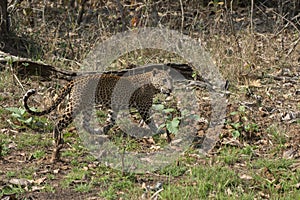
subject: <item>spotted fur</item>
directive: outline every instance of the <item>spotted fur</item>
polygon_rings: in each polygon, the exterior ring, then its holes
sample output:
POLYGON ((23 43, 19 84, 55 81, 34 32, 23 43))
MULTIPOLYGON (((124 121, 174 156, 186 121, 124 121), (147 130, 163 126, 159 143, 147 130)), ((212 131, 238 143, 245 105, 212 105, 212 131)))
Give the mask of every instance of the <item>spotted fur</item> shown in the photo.
POLYGON ((156 126, 150 118, 150 114, 149 112, 152 105, 154 96, 159 93, 164 93, 169 94, 172 89, 172 81, 168 71, 154 69, 151 71, 135 75, 121 76, 110 74, 90 74, 85 76, 81 76, 71 81, 60 90, 58 96, 50 107, 42 111, 35 111, 30 109, 27 102, 30 97, 37 92, 33 89, 29 90, 23 97, 24 106, 27 112, 33 115, 39 116, 48 114, 58 107, 58 106, 69 94, 69 99, 64 113, 57 120, 53 133, 54 140, 57 147, 54 154, 55 155, 53 159, 58 159, 59 146, 63 143, 61 135, 62 130, 70 124, 79 113, 83 113, 83 127, 89 132, 94 134, 105 133, 113 126, 118 112, 124 109, 136 108, 143 119, 153 132, 159 132, 156 126), (90 127, 91 113, 95 105, 101 105, 103 108, 112 109, 112 113, 110 123, 106 126, 99 130, 94 129, 90 127))

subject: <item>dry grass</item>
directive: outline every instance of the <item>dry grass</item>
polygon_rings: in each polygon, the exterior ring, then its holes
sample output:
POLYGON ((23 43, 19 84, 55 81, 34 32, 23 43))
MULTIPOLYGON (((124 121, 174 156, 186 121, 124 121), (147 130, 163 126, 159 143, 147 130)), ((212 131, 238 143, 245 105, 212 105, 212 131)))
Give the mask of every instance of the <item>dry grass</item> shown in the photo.
MULTIPOLYGON (((132 3, 126 2, 114 3, 110 1, 89 1, 85 3, 84 12, 81 23, 77 25, 78 13, 82 7, 76 4, 73 8, 69 7, 67 0, 63 5, 46 1, 46 4, 38 3, 29 4, 26 0, 20 4, 12 15, 12 28, 18 35, 28 42, 25 47, 28 54, 39 59, 45 60, 58 66, 79 69, 73 61, 81 61, 92 48, 96 44, 119 32, 144 27, 160 26, 179 31, 194 38, 200 38, 204 47, 211 55, 225 77, 230 80, 236 82, 244 81, 253 75, 261 73, 265 70, 281 68, 283 64, 287 66, 298 64, 299 42, 299 25, 296 20, 290 21, 273 9, 267 8, 262 5, 257 5, 251 18, 251 7, 239 7, 234 4, 232 8, 223 4, 212 4, 208 7, 204 7, 195 1, 183 2, 184 6, 180 6, 180 1, 176 2, 149 1, 145 2, 133 1, 132 3), (250 22, 255 23, 252 27, 250 22)), ((152 53, 144 62, 164 62, 166 58, 165 54, 152 53)), ((141 64, 137 58, 146 56, 144 51, 140 51, 134 54, 132 58, 126 57, 133 64, 141 64)), ((121 59, 121 67, 128 64, 121 59)))

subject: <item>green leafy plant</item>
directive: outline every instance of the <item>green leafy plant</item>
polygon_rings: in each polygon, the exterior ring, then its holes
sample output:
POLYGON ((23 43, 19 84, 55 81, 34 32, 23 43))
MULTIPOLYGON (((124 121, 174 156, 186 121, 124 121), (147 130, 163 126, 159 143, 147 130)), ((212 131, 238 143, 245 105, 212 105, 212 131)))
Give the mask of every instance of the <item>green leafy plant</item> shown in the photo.
POLYGON ((159 129, 166 128, 169 132, 173 134, 177 134, 179 130, 180 122, 182 119, 188 116, 190 118, 194 118, 192 119, 198 120, 200 119, 199 115, 194 115, 196 114, 190 115, 189 112, 187 110, 183 110, 179 116, 179 112, 176 109, 172 108, 165 108, 165 106, 161 104, 157 104, 159 105, 154 105, 154 109, 161 112, 165 114, 165 123, 159 126, 159 129))
POLYGON ((238 138, 244 133, 250 134, 255 133, 259 131, 259 127, 256 123, 250 122, 249 121, 246 115, 246 109, 244 106, 240 106, 238 109, 238 111, 232 112, 230 114, 231 116, 238 115, 240 120, 235 122, 229 121, 226 123, 232 127, 232 129, 231 133, 234 138, 238 138))
POLYGON ((11 119, 8 119, 7 122, 15 129, 23 129, 27 127, 29 127, 33 129, 50 129, 49 125, 48 127, 47 124, 46 119, 42 117, 35 117, 29 116, 25 109, 16 107, 9 107, 4 109, 8 110, 7 111, 11 112, 11 119))
POLYGON ((235 129, 231 132, 233 137, 236 138, 240 137, 242 128, 242 124, 240 122, 236 123, 232 123, 230 125, 235 129))
POLYGON ((31 126, 33 122, 33 117, 27 117, 26 110, 21 108, 14 107, 10 107, 5 109, 11 112, 11 117, 19 122, 18 124, 16 123, 14 123, 9 120, 7 120, 8 122, 13 128, 18 129, 24 128, 27 124, 27 126, 31 126))

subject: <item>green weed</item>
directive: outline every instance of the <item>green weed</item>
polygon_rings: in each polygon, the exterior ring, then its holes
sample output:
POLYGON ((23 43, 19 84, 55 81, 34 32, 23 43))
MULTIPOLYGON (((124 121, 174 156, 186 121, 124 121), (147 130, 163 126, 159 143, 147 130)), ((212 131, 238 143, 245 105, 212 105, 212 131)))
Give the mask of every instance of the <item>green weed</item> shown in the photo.
POLYGON ((236 122, 233 122, 229 120, 226 123, 232 127, 231 133, 234 138, 238 138, 242 136, 248 136, 248 137, 258 132, 260 129, 257 123, 253 122, 252 122, 248 119, 246 109, 244 106, 240 106, 238 109, 238 111, 232 112, 230 114, 231 116, 238 115, 240 120, 236 122))
POLYGON ((199 166, 196 168, 191 169, 190 173, 186 174, 186 177, 177 183, 170 182, 167 186, 164 187, 164 190, 161 194, 162 199, 206 199, 210 198, 215 199, 219 199, 228 198, 228 195, 226 195, 226 191, 230 190, 232 192, 232 196, 240 196, 243 192, 239 188, 241 181, 235 173, 235 172, 230 169, 226 167, 217 167, 199 166))
POLYGON ((282 131, 275 125, 271 125, 271 126, 267 128, 267 133, 269 133, 273 138, 274 142, 280 145, 281 146, 283 146, 287 141, 286 135, 285 135, 283 131, 282 131))
POLYGON ((35 159, 39 159, 43 158, 46 154, 45 151, 41 150, 37 150, 32 154, 35 159))
POLYGON ((78 192, 85 192, 85 193, 89 192, 92 188, 93 187, 92 184, 88 183, 82 183, 80 184, 75 186, 74 190, 78 192))
POLYGON ((9 108, 4 108, 11 113, 11 117, 12 121, 11 120, 7 120, 7 121, 11 126, 12 128, 17 129, 23 129, 27 127, 31 128, 32 129, 47 131, 51 130, 51 126, 47 123, 47 119, 43 117, 38 117, 28 116, 28 114, 25 109, 16 107, 7 107, 9 108))
POLYGON ((69 186, 75 182, 77 181, 75 180, 84 180, 89 174, 90 173, 86 170, 82 168, 74 167, 71 172, 69 172, 65 177, 63 181, 62 179, 61 185, 65 188, 69 187, 69 186))

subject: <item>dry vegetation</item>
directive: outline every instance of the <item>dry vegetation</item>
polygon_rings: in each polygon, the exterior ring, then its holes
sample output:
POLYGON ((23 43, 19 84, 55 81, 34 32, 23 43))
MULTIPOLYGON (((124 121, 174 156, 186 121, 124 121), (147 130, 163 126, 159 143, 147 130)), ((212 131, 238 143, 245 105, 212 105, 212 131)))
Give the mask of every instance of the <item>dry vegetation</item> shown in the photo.
MULTIPOLYGON (((164 191, 159 193, 161 199, 208 199, 296 199, 300 197, 300 154, 299 150, 300 136, 300 31, 299 17, 300 5, 299 0, 287 1, 259 1, 254 4, 237 1, 221 1, 205 2, 180 0, 176 1, 118 1, 75 0, 53 1, 31 1, 23 0, 11 8, 11 36, 0 41, 2 51, 36 60, 40 60, 63 69, 78 70, 79 64, 96 44, 119 32, 137 29, 141 27, 162 27, 176 30, 196 39, 200 39, 203 46, 212 57, 224 78, 230 82, 226 120, 218 144, 206 158, 189 152, 168 168, 155 173, 141 175, 131 174, 125 175, 104 166, 92 157, 80 142, 73 127, 69 127, 66 136, 68 146, 64 153, 64 158, 69 162, 52 165, 48 163, 51 147, 51 131, 52 118, 39 118, 38 122, 43 123, 42 132, 40 127, 24 126, 23 122, 14 118, 6 108, 13 107, 21 107, 21 100, 24 90, 34 87, 56 88, 57 81, 36 83, 37 77, 22 79, 15 77, 9 62, 2 68, 0 76, 0 160, 0 198, 7 199, 139 199, 143 196, 152 196, 155 191, 144 192, 146 186, 164 182, 164 191)), ((133 65, 152 63, 186 62, 172 53, 156 50, 148 49, 129 53, 119 58, 113 67, 124 68, 133 65)), ((24 119, 30 117, 25 114, 24 119)))

